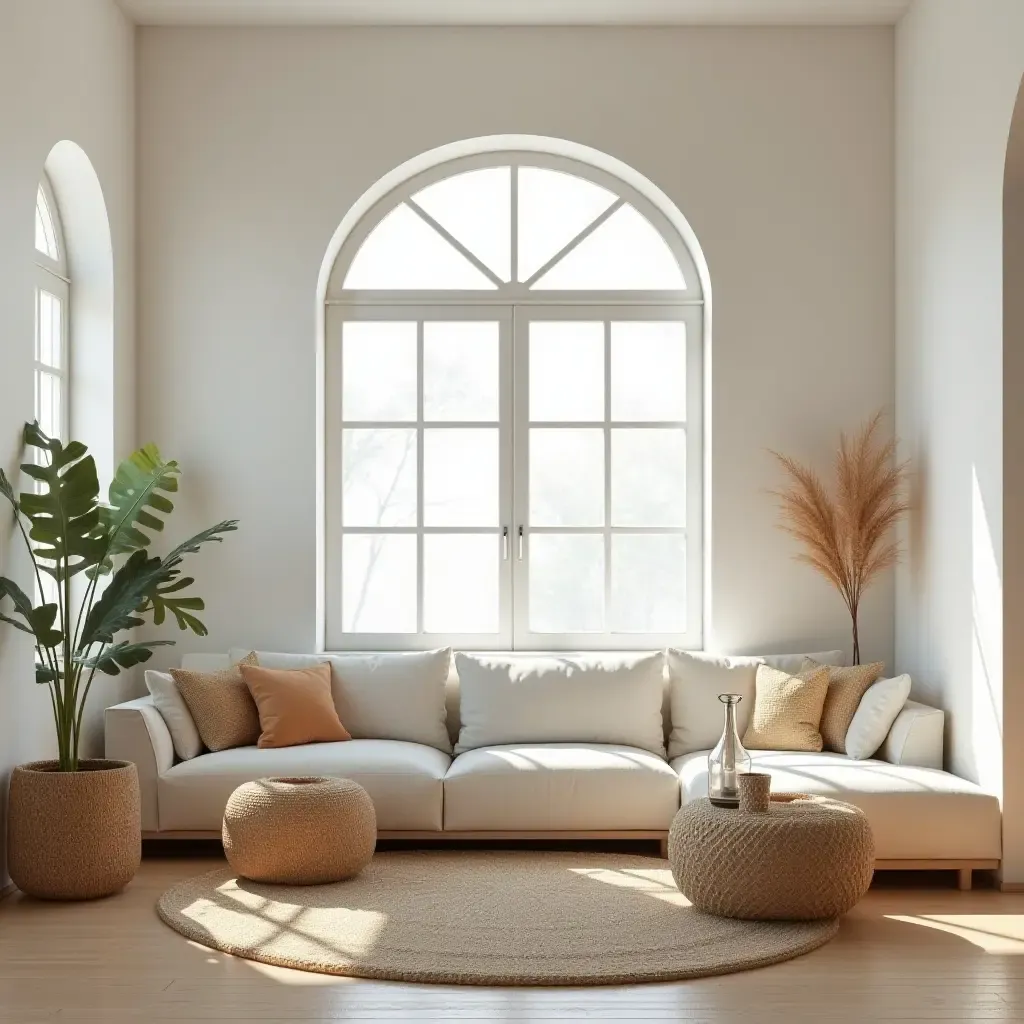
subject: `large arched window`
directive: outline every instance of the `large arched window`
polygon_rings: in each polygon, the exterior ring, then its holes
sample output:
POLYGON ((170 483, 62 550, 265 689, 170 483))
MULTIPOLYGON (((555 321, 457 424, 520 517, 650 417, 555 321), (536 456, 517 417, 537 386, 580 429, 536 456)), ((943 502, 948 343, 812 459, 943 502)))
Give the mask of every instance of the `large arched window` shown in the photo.
POLYGON ((45 173, 37 189, 35 217, 35 347, 34 360, 35 415, 43 431, 49 435, 67 441, 69 417, 68 400, 68 373, 69 367, 68 318, 69 286, 67 253, 58 208, 45 173))
POLYGON ((452 160, 409 179, 374 205, 344 239, 327 286, 325 365, 325 642, 328 649, 453 646, 482 648, 569 649, 700 645, 702 615, 702 291, 694 259, 663 211, 627 183, 586 164, 532 152, 503 152, 452 160))

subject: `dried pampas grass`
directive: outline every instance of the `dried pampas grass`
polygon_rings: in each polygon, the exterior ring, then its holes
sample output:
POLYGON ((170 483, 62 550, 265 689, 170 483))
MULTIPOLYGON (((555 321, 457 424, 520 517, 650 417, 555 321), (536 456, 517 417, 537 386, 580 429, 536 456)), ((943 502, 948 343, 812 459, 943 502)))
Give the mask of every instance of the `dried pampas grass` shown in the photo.
POLYGON ((896 439, 883 440, 878 436, 882 415, 880 411, 850 439, 843 433, 835 461, 836 487, 831 495, 818 473, 779 452, 772 452, 786 473, 788 485, 772 492, 780 503, 780 527, 799 541, 804 549, 795 557, 815 569, 837 588, 852 617, 853 664, 860 664, 858 610, 865 590, 900 559, 900 546, 891 536, 893 528, 909 508, 905 495, 907 464, 896 462, 896 439))

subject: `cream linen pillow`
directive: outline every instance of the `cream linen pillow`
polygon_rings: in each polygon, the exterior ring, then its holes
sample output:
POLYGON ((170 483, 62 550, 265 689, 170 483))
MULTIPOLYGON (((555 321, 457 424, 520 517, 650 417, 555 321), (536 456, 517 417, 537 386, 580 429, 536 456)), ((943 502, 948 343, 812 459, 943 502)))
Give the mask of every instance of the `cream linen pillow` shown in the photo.
MULTIPOLYGON (((446 722, 445 690, 450 668, 451 648, 430 651, 369 654, 302 654, 257 652, 260 667, 290 669, 311 667, 329 661, 332 671, 332 696, 339 718, 353 738, 379 738, 416 742, 450 753, 452 748, 446 722)), ((228 653, 232 660, 245 653, 245 649, 234 649, 228 653)))
POLYGON ((346 741, 352 738, 339 719, 331 694, 331 667, 327 662, 301 669, 272 669, 241 664, 240 670, 258 708, 261 731, 257 745, 262 748, 284 747, 322 742, 346 741))
POLYGON ((807 654, 725 656, 668 648, 667 655, 671 731, 669 738, 668 758, 675 758, 691 752, 713 748, 721 736, 724 723, 724 708, 717 698, 720 693, 739 693, 743 698, 736 708, 737 731, 741 737, 749 724, 754 704, 756 667, 761 663, 791 673, 799 672, 804 661, 809 658, 826 665, 842 665, 845 658, 844 652, 838 650, 807 654))
POLYGON ((757 667, 764 662, 758 657, 731 657, 669 649, 666 655, 669 673, 671 730, 668 745, 668 755, 670 759, 692 752, 713 748, 722 734, 725 710, 717 695, 724 693, 737 693, 743 698, 736 708, 737 732, 742 736, 748 727, 753 710, 757 667))
POLYGON ((156 707, 168 728, 176 755, 182 760, 192 759, 203 752, 203 742, 188 708, 171 674, 146 669, 144 676, 146 685, 156 707))
POLYGON ((632 746, 665 757, 663 716, 665 654, 562 656, 520 655, 475 655, 458 652, 455 656, 460 685, 461 729, 455 753, 485 746, 520 743, 578 742, 632 746))
POLYGON ((793 675, 766 665, 757 668, 754 708, 750 723, 742 739, 743 745, 752 750, 821 751, 823 744, 819 726, 828 686, 829 669, 823 666, 807 672, 793 675))
POLYGON ((869 759, 877 752, 884 742, 893 724, 909 698, 911 687, 911 676, 904 674, 894 678, 881 679, 871 685, 864 694, 850 724, 845 739, 845 751, 848 757, 859 760, 869 759))
POLYGON ((256 744, 261 731, 257 707, 243 678, 240 665, 257 665, 256 655, 250 652, 236 664, 220 671, 204 672, 171 668, 170 673, 182 696, 205 746, 210 752, 256 744))
MULTIPOLYGON (((870 664, 846 667, 829 667, 829 682, 819 729, 822 736, 824 749, 841 753, 846 753, 846 735, 863 696, 868 689, 881 675, 885 667, 884 661, 870 664)), ((801 671, 811 671, 822 666, 812 658, 806 658, 801 671)))

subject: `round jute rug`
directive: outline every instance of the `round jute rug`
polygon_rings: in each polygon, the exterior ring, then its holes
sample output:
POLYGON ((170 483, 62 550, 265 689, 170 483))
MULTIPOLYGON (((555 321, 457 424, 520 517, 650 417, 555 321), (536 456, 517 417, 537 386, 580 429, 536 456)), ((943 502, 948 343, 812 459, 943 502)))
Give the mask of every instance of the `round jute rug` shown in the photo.
POLYGON ((839 922, 748 922, 707 916, 693 909, 679 892, 665 862, 646 857, 590 852, 482 851, 379 852, 358 877, 344 882, 310 887, 251 883, 222 868, 177 884, 164 893, 157 906, 161 919, 191 940, 243 958, 320 973, 415 982, 494 985, 591 985, 673 980, 728 973, 768 965, 804 954, 824 944, 837 932, 839 922))

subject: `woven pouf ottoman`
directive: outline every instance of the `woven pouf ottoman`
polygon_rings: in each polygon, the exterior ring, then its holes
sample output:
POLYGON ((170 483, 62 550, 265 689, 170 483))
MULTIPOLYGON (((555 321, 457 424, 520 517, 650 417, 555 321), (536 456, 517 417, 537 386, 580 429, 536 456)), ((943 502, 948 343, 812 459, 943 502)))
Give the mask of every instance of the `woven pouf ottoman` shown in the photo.
POLYGON ((376 844, 376 817, 373 802, 365 790, 352 780, 332 778, 266 778, 241 785, 232 793, 225 808, 222 831, 223 846, 229 864, 238 875, 255 881, 285 884, 319 884, 344 880, 358 873, 371 860, 376 844))
POLYGON ((720 916, 754 920, 806 920, 838 917, 852 908, 869 888, 873 874, 874 846, 870 825, 862 811, 847 803, 807 795, 774 794, 767 811, 748 811, 714 806, 705 798, 684 805, 674 819, 669 832, 669 859, 676 884, 684 896, 700 911, 720 916))

